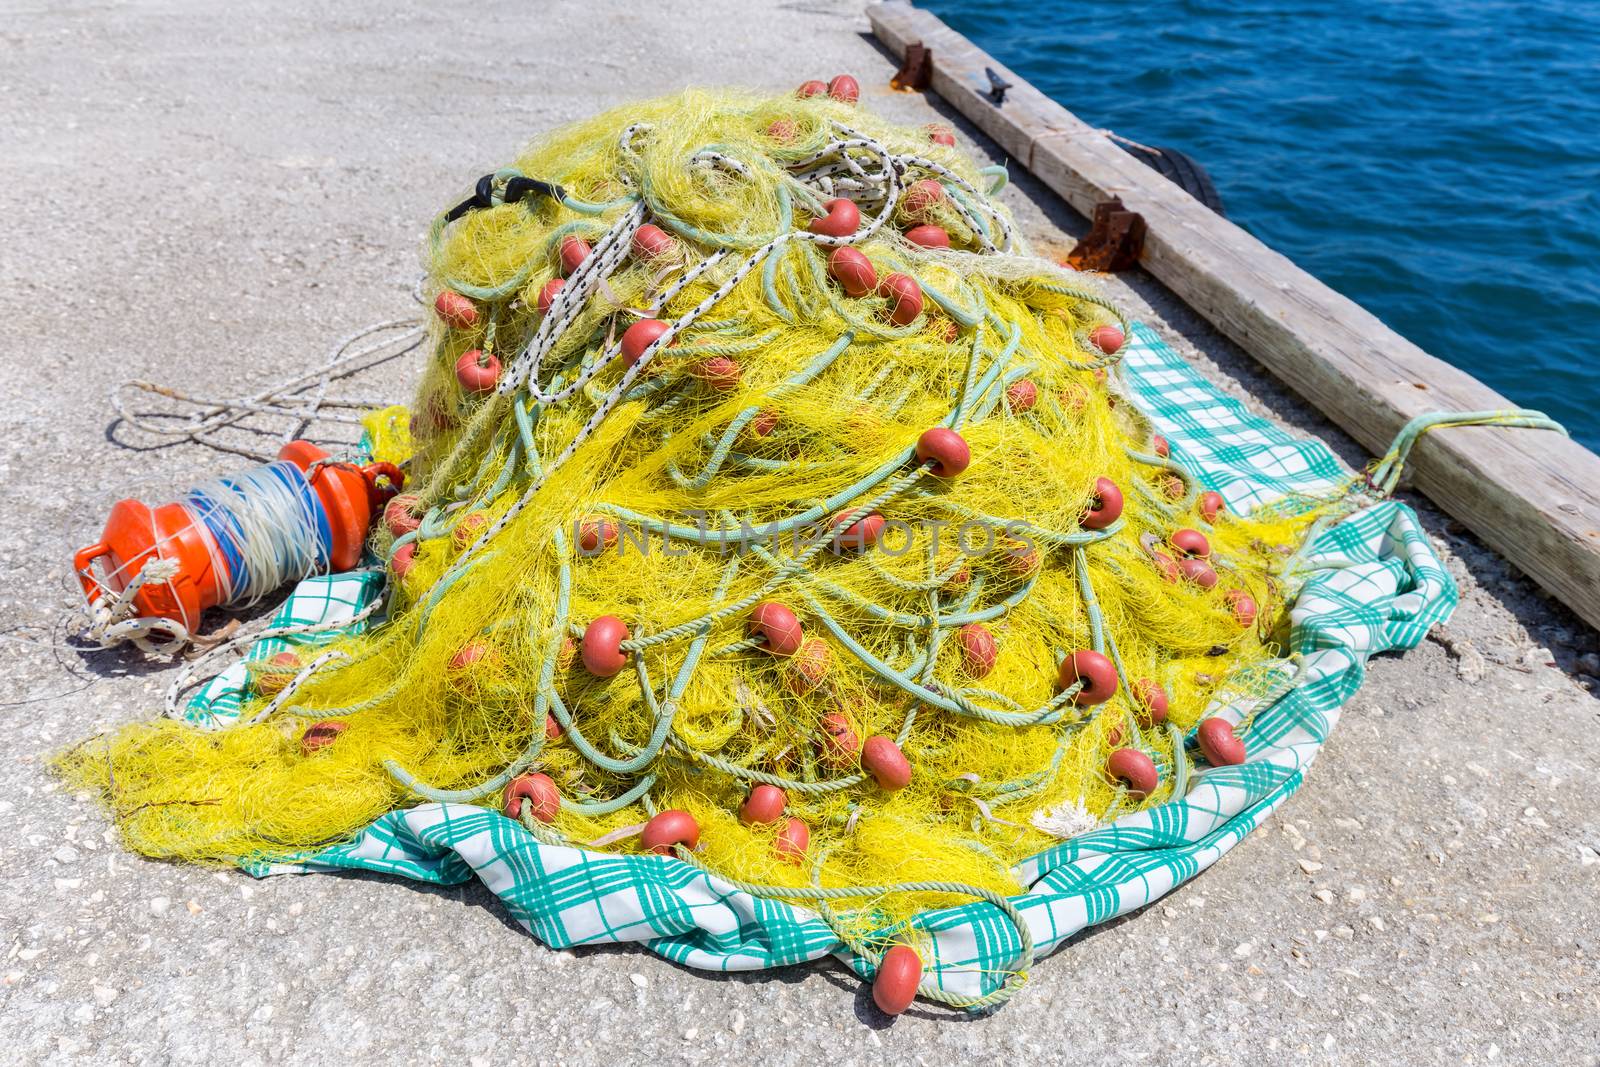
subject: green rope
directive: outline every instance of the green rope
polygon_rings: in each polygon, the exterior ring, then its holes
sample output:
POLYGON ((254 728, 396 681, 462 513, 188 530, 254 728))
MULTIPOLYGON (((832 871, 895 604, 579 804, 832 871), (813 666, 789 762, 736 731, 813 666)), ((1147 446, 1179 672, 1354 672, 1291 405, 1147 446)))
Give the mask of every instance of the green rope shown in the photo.
POLYGON ((1404 465, 1417 442, 1430 431, 1446 427, 1495 426, 1542 429, 1554 431, 1566 436, 1568 432, 1562 425, 1537 410, 1517 408, 1466 412, 1444 412, 1420 415, 1407 422, 1368 479, 1368 483, 1376 493, 1386 496, 1392 494, 1399 481, 1404 465))

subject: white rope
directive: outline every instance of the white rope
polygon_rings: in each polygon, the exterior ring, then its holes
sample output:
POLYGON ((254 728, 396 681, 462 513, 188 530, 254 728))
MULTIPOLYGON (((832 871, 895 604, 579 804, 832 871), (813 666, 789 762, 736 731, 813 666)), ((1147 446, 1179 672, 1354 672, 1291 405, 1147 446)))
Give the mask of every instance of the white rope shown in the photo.
POLYGON ((256 724, 268 718, 287 702, 301 686, 322 668, 332 663, 351 662, 353 658, 342 650, 332 649, 317 656, 304 666, 274 698, 249 719, 245 720, 245 724, 256 724))
POLYGON ((269 462, 275 455, 217 439, 216 434, 254 414, 293 420, 283 439, 291 439, 312 420, 359 426, 360 418, 324 409, 377 409, 391 405, 392 401, 327 395, 332 384, 368 371, 414 350, 426 336, 422 323, 416 319, 396 319, 369 325, 337 341, 325 362, 257 392, 242 397, 218 399, 139 379, 126 380, 112 390, 111 402, 119 417, 130 426, 157 437, 184 439, 269 462), (163 397, 194 408, 190 412, 133 410, 130 403, 132 392, 163 397), (357 348, 357 342, 382 334, 392 334, 357 348))
POLYGON ((330 562, 319 537, 319 516, 322 507, 304 471, 290 461, 277 462, 203 483, 192 490, 184 504, 196 524, 205 527, 221 543, 214 545, 226 556, 230 548, 238 564, 213 556, 213 568, 232 577, 226 604, 240 606, 252 605, 290 581, 297 581, 324 569, 330 562))

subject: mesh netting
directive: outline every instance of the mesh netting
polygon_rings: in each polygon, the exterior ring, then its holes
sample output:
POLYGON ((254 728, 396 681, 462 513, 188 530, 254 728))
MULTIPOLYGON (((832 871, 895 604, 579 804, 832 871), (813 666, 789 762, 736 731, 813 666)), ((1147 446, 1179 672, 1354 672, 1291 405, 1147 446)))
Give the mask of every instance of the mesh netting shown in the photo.
POLYGON ((429 260, 440 317, 410 423, 373 420, 378 457, 407 459, 410 490, 372 544, 394 573, 387 622, 324 651, 306 679, 284 686, 303 663, 257 665, 259 695, 233 727, 207 734, 171 720, 135 725, 65 756, 68 777, 104 789, 130 845, 147 854, 203 861, 272 857, 346 839, 383 813, 428 798, 504 803, 538 835, 614 851, 699 842, 682 855, 730 878, 799 899, 811 888, 881 887, 841 899, 833 921, 854 934, 984 891, 1015 892, 1014 863, 1106 817, 1181 795, 1191 769, 1183 738, 1215 703, 1281 690, 1287 673, 1269 634, 1281 600, 1272 578, 1316 512, 1230 517, 1117 394, 1116 352, 1125 324, 1082 276, 1030 255, 992 194, 1003 179, 921 129, 899 129, 840 101, 694 92, 614 111, 540 139, 434 230, 429 260))

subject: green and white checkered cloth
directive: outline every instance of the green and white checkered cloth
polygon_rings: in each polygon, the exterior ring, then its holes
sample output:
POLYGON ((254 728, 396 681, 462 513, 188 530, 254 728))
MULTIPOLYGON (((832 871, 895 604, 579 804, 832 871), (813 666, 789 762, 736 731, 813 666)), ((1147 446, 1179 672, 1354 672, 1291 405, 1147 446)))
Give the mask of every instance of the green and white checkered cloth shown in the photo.
MULTIPOLYGON (((1449 618, 1457 592, 1410 509, 1392 501, 1367 507, 1320 534, 1308 551, 1311 571, 1291 609, 1291 648, 1303 658, 1298 686, 1271 706, 1254 709, 1246 764, 1199 770, 1186 796, 1072 838, 1024 862, 1018 873, 1028 891, 1013 898, 1041 955, 1084 928, 1140 908, 1211 865, 1296 790, 1362 678, 1369 655, 1416 645, 1431 625, 1449 618)), ((381 817, 350 843, 274 863, 246 864, 253 873, 355 869, 382 872, 440 885, 481 878, 525 928, 551 947, 634 940, 675 962, 714 970, 754 970, 837 955, 866 977, 873 965, 848 950, 812 911, 748 895, 676 858, 602 853, 542 843, 492 808, 458 804, 425 804, 381 817)), ((1121 369, 1121 387, 1168 439, 1175 457, 1186 462, 1238 512, 1297 495, 1321 496, 1345 484, 1351 473, 1319 442, 1293 439, 1213 388, 1144 325, 1134 325, 1121 369)), ((923 914, 925 979, 950 992, 976 996, 998 987, 1020 950, 1016 930, 996 907, 983 902, 923 914)), ((280 614, 301 621, 349 617, 378 592, 372 575, 345 575, 302 582, 280 614)), ((196 698, 190 717, 215 721, 237 712, 243 671, 223 675, 196 698)))
MULTIPOLYGON (((266 638, 254 642, 243 660, 214 677, 192 696, 184 708, 184 720, 202 728, 219 729, 236 721, 249 681, 247 664, 263 662, 278 653, 291 648, 309 649, 324 645, 343 636, 364 631, 373 620, 369 618, 343 627, 332 625, 326 631, 266 638)), ((382 593, 386 579, 383 570, 373 569, 304 579, 300 582, 268 623, 267 629, 337 623, 354 618, 382 593)))

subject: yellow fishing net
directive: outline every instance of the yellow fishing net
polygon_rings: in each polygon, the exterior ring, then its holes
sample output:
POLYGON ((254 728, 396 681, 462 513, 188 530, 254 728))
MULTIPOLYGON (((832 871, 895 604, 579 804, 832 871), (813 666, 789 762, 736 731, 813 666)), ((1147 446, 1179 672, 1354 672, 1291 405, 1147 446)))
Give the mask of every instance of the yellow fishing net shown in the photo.
MULTIPOLYGON (((1171 799, 1190 773, 1182 738, 1216 701, 1264 693, 1284 675, 1269 629, 1281 604, 1272 576, 1313 515, 1244 520, 1218 508, 1117 390, 1117 347, 1126 326, 1084 277, 1032 256, 992 194, 1004 179, 923 130, 898 128, 839 100, 695 92, 621 108, 543 137, 435 227, 428 260, 439 317, 410 423, 388 411, 369 421, 376 458, 407 461, 409 491, 371 542, 395 574, 384 623, 283 666, 254 668, 265 691, 246 703, 238 725, 208 733, 171 720, 135 725, 70 751, 60 763, 70 781, 102 790, 130 846, 149 855, 209 862, 280 856, 347 839, 383 813, 433 798, 501 805, 509 781, 525 825, 543 837, 619 852, 698 838, 697 861, 743 883, 790 887, 942 882, 1015 893, 1014 864, 1101 818, 1171 799), (761 784, 782 789, 780 818, 740 820, 745 799, 761 784), (278 692, 316 654, 320 665, 302 685, 278 692)), ((870 926, 964 898, 923 888, 853 903, 870 926)))

